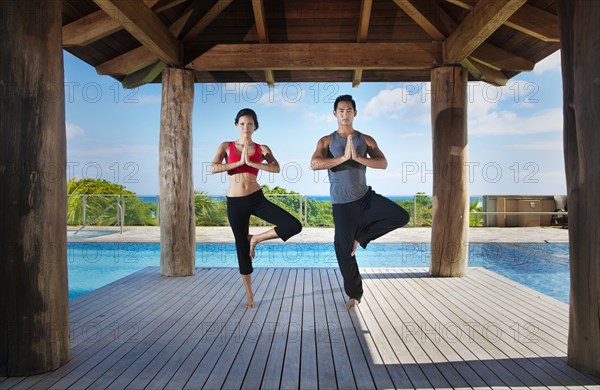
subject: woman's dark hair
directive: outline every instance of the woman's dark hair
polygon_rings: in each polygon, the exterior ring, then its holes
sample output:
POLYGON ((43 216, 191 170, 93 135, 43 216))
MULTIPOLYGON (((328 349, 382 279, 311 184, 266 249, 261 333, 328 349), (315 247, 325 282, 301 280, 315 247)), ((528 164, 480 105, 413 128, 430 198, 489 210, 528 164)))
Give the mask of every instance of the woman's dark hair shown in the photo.
POLYGON ((259 126, 257 115, 254 110, 248 108, 244 108, 237 113, 234 124, 237 125, 240 117, 247 115, 251 116, 253 118, 255 126, 255 130, 258 130, 259 126))
POLYGON ((356 111, 356 104, 351 95, 345 94, 347 95, 341 95, 337 97, 334 103, 334 111, 338 110, 337 109, 338 104, 340 101, 344 101, 351 102, 351 103, 353 107, 354 111, 356 111))

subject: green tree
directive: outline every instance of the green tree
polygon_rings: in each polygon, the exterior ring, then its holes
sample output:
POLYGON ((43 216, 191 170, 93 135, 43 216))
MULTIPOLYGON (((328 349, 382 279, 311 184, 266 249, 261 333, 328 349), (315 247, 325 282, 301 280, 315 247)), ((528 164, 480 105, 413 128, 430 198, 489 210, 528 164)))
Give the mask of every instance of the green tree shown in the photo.
MULTIPOLYGON (((478 227, 483 226, 483 216, 481 215, 474 215, 470 214, 469 219, 469 226, 474 227, 478 227)), ((476 200, 470 203, 470 213, 473 212, 479 212, 483 211, 483 209, 480 200, 476 200)))
POLYGON ((202 191, 196 190, 195 193, 195 226, 227 226, 228 223, 226 206, 226 202, 215 198, 202 191))
POLYGON ((83 195, 86 195, 86 223, 98 226, 108 226, 118 224, 117 217, 117 204, 120 195, 125 195, 125 225, 155 225, 156 204, 148 202, 143 202, 134 192, 127 190, 124 186, 101 179, 82 178, 84 179, 71 178, 67 182, 68 206, 67 211, 67 225, 81 225, 83 221, 83 195), (97 196, 109 194, 114 196, 97 196))

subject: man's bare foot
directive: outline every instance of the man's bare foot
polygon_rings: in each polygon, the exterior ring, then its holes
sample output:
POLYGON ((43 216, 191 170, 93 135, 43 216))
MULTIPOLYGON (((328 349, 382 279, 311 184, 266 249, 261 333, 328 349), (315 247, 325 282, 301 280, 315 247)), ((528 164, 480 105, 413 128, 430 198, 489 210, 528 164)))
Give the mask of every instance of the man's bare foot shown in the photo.
POLYGON ((359 242, 355 240, 354 242, 353 249, 351 253, 351 256, 354 256, 358 245, 359 243, 359 242))
POLYGON ((345 305, 346 309, 352 309, 356 306, 357 306, 359 302, 358 300, 354 298, 350 298, 346 304, 345 305))
POLYGON ((255 249, 258 242, 253 235, 249 235, 250 246, 250 250, 249 253, 251 258, 254 258, 255 256, 255 249))

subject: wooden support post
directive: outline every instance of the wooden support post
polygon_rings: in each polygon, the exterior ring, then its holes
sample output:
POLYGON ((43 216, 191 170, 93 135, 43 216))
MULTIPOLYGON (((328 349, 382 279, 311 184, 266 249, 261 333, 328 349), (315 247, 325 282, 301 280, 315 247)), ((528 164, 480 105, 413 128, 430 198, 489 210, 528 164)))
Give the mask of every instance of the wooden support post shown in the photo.
POLYGON ((468 239, 469 211, 467 157, 468 153, 467 132, 467 70, 459 66, 445 66, 432 69, 431 74, 432 96, 432 121, 434 181, 433 186, 433 209, 430 272, 432 276, 465 276, 468 259, 468 239))
POLYGON ((192 167, 192 113, 194 93, 194 76, 193 71, 183 69, 167 68, 162 72, 162 97, 159 156, 160 223, 161 240, 160 253, 160 266, 162 275, 171 276, 189 276, 194 274, 195 260, 195 215, 192 167))
POLYGON ((597 199, 600 189, 600 115, 600 58, 597 53, 600 42, 600 28, 598 21, 600 14, 600 2, 583 0, 558 0, 557 5, 560 25, 563 84, 563 106, 565 163, 568 197, 569 229, 570 291, 568 348, 567 362, 576 369, 600 377, 600 224, 600 206, 597 199))
POLYGON ((0 376, 23 376, 54 370, 68 362, 70 354, 66 243, 66 146, 63 61, 62 46, 62 0, 12 0, 0 2, 0 243, 0 376))

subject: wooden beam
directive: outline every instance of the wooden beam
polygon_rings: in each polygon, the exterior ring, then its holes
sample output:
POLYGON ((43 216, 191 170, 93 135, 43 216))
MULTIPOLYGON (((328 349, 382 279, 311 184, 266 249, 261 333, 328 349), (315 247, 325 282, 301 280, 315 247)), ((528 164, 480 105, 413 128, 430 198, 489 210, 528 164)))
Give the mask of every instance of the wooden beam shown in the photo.
MULTIPOLYGON (((558 16, 529 4, 524 4, 503 24, 546 42, 560 42, 558 16)), ((471 10, 477 4, 477 0, 446 0, 462 8, 471 10)))
MULTIPOLYGON (((260 43, 268 43, 268 37, 267 30, 265 13, 263 0, 252 0, 253 10, 258 38, 260 43)), ((265 79, 269 88, 274 88, 275 85, 274 74, 272 70, 265 70, 265 79)))
POLYGON ((158 56, 161 60, 167 64, 179 66, 182 64, 183 53, 182 44, 171 33, 158 17, 140 0, 93 0, 97 5, 123 26, 132 35, 145 46, 158 56))
MULTIPOLYGON (((359 27, 358 31, 357 42, 363 43, 367 41, 368 33, 370 22, 372 6, 372 0, 362 0, 361 6, 361 10, 359 22, 359 27)), ((357 88, 360 84, 362 77, 362 69, 359 68, 354 70, 352 82, 352 87, 357 88)))
POLYGON ((421 0, 394 0, 395 3, 434 40, 443 41, 449 33, 451 31, 443 31, 443 25, 437 21, 432 20, 434 15, 430 12, 428 12, 427 5, 429 2, 421 0))
POLYGON ((122 82, 123 87, 129 89, 136 88, 153 81, 157 78, 166 67, 165 63, 158 61, 153 64, 145 68, 131 74, 126 77, 122 82))
POLYGON ((452 34, 445 42, 445 63, 450 64, 459 63, 467 57, 480 45, 527 0, 480 0, 452 34))
MULTIPOLYGON (((121 30, 122 26, 104 11, 99 10, 72 22, 62 27, 62 39, 64 47, 77 46, 83 46, 88 45, 109 35, 121 30)), ((143 0, 148 7, 153 7, 159 0, 143 0)), ((160 12, 154 8, 153 11, 160 12)), ((163 7, 161 11, 167 9, 163 7)))
POLYGON ((125 75, 130 74, 143 68, 156 61, 159 58, 145 46, 141 46, 126 53, 108 61, 96 67, 96 72, 101 75, 125 75))
POLYGON ((160 13, 173 7, 186 2, 187 0, 158 0, 155 5, 151 7, 154 12, 156 13, 160 13))
POLYGON ((309 70, 317 68, 321 70, 339 70, 346 69, 353 70, 357 68, 370 69, 429 69, 435 65, 441 63, 441 53, 440 46, 433 43, 300 43, 296 44, 219 44, 189 63, 186 67, 200 71, 260 70, 265 68, 277 70, 309 70))
POLYGON ((534 69, 535 63, 505 50, 484 42, 472 53, 470 57, 487 66, 496 70, 513 71, 521 72, 522 71, 530 71, 534 69))
POLYGON ((471 57, 469 57, 461 62, 461 65, 467 69, 468 71, 475 79, 484 81, 496 86, 503 86, 507 84, 508 78, 502 71, 491 68, 485 65, 478 62, 471 57))
POLYGON ((218 0, 217 2, 197 24, 183 37, 182 42, 188 42, 194 39, 211 23, 216 19, 220 13, 230 5, 233 0, 218 0))

